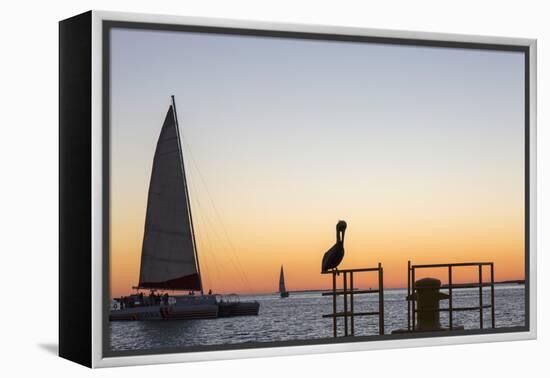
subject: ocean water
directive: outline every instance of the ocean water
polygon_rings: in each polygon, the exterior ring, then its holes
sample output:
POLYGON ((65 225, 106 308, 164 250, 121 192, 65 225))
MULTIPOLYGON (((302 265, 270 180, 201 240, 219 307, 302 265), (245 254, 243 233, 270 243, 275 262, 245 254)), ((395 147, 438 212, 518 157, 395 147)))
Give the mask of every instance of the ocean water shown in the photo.
MULTIPOLYGON (((110 339, 112 351, 139 350, 193 346, 298 340, 307 340, 332 337, 332 319, 320 315, 332 313, 332 297, 322 297, 320 292, 304 292, 302 293, 291 293, 289 298, 281 299, 278 294, 241 296, 241 301, 256 300, 260 303, 260 311, 258 316, 254 316, 200 320, 150 321, 110 322, 110 339)), ((497 328, 520 326, 525 325, 525 285, 495 285, 495 319, 497 328)), ((407 328, 407 313, 406 290, 401 289, 391 290, 386 289, 384 293, 385 333, 389 335, 392 331, 407 328)), ((355 317, 355 336, 378 335, 378 316, 355 317)), ((453 290, 453 307, 467 307, 479 305, 478 289, 453 290)), ((453 324, 468 329, 479 329, 479 311, 467 311, 453 313, 453 324)), ((378 294, 355 295, 355 312, 378 311, 378 294)), ((484 327, 491 327, 491 309, 484 309, 484 327)), ((483 288, 483 304, 490 304, 490 288, 483 288)), ((448 313, 441 312, 441 326, 448 326, 448 313)), ((343 318, 339 318, 339 330, 343 333, 343 318)), ((339 311, 343 310, 343 303, 340 298, 339 311)), ((447 301, 442 301, 441 307, 447 307, 447 301)))

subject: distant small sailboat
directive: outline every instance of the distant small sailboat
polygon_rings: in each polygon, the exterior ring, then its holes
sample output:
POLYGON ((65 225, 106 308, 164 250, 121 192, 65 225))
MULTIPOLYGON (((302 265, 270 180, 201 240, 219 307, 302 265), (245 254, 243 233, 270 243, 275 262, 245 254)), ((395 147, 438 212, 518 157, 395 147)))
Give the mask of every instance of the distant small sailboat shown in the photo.
POLYGON ((281 265, 280 275, 279 284, 279 291, 281 298, 285 298, 289 296, 289 292, 286 290, 285 283, 283 266, 281 265))

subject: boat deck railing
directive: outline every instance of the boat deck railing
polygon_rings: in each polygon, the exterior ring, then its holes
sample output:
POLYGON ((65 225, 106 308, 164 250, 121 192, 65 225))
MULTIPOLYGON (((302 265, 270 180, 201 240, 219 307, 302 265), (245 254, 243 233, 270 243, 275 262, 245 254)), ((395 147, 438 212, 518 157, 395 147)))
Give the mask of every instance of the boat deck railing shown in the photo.
POLYGON ((491 327, 495 329, 494 270, 494 262, 472 262, 460 263, 438 264, 426 264, 414 265, 408 260, 407 312, 408 314, 408 330, 413 332, 416 328, 416 302, 413 295, 416 291, 415 284, 417 270, 422 269, 431 269, 436 268, 443 269, 447 269, 448 285, 442 285, 440 289, 448 289, 448 307, 439 309, 440 312, 449 312, 449 330, 453 330, 453 313, 465 311, 479 311, 479 321, 480 329, 484 328, 484 317, 483 310, 491 308, 491 327), (479 288, 479 305, 468 307, 455 307, 453 304, 453 291, 468 288, 479 288), (478 273, 478 282, 470 283, 453 283, 453 268, 458 267, 477 267, 478 273), (483 287, 490 287, 490 304, 484 304, 483 299, 483 287), (483 267, 490 267, 490 282, 483 282, 483 267))
POLYGON ((377 316, 379 325, 379 334, 384 335, 384 303, 383 280, 383 268, 380 262, 377 267, 371 268, 347 269, 322 272, 322 274, 332 274, 332 291, 322 292, 322 296, 332 296, 333 311, 332 314, 324 314, 323 318, 333 318, 333 336, 338 337, 338 318, 344 318, 344 336, 354 336, 355 332, 355 317, 372 316, 377 316), (354 297, 357 295, 364 295, 366 294, 378 294, 378 311, 373 311, 355 312, 354 297), (378 273, 378 289, 358 290, 354 288, 354 275, 362 273, 378 273), (337 300, 339 296, 343 296, 343 311, 338 311, 337 300), (342 289, 338 289, 337 277, 342 275, 342 289))

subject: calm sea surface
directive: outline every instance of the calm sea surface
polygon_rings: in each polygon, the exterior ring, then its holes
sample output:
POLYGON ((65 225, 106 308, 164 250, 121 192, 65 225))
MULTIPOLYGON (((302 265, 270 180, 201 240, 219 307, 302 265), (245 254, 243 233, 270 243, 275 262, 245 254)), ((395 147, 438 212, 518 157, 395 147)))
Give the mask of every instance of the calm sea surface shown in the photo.
MULTIPOLYGON (((330 313, 332 308, 332 297, 321 297, 320 292, 308 292, 304 293, 291 293, 289 298, 283 299, 276 295, 241 296, 241 301, 256 300, 261 303, 259 316, 209 319, 205 320, 110 322, 111 348, 116 351, 164 348, 202 345, 235 344, 249 342, 262 342, 315 339, 332 337, 332 319, 324 319, 320 315, 330 313)), ((524 285, 495 285, 495 315, 497 328, 503 327, 524 326, 525 308, 524 296, 526 291, 524 285)), ((407 304, 405 300, 406 290, 385 290, 385 333, 389 334, 394 330, 407 328, 407 304)), ((458 308, 479 305, 478 289, 453 290, 453 305, 458 308)), ((377 316, 355 318, 355 335, 378 335, 378 320, 377 316)), ((466 329, 479 329, 479 313, 475 311, 453 313, 453 324, 462 326, 466 329)), ((378 311, 378 298, 376 294, 355 296, 355 312, 378 311)), ((484 326, 491 327, 490 309, 485 309, 484 314, 484 326)), ((490 304, 490 288, 484 288, 484 304, 490 304)), ((448 313, 441 312, 441 325, 448 326, 448 313)), ((442 301, 442 307, 446 307, 446 301, 442 301)), ((343 305, 339 303, 340 312, 343 305)), ((339 319, 341 325, 344 319, 339 319)))

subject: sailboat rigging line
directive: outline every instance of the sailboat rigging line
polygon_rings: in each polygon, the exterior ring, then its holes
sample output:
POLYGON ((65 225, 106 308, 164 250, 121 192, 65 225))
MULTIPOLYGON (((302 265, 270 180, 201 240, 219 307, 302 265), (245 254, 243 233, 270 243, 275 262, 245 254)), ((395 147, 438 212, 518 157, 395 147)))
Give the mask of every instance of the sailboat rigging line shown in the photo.
POLYGON ((203 284, 202 285, 201 273, 196 242, 191 209, 189 197, 189 193, 187 183, 186 175, 184 166, 183 151, 181 147, 181 140, 177 115, 175 99, 174 95, 171 96, 172 103, 173 113, 176 129, 178 145, 180 156, 182 173, 183 175, 184 187, 186 198, 188 205, 187 207, 189 220, 192 236, 192 241, 199 278, 200 287, 201 295, 204 295, 203 284))
MULTIPOLYGON (((203 242, 206 247, 202 249, 206 252, 204 255, 205 259, 208 255, 213 262, 214 267, 216 272, 217 272, 216 277, 216 282, 219 282, 221 276, 221 271, 220 271, 218 262, 215 255, 212 251, 212 244, 209 236, 207 231, 198 233, 203 237, 203 242)), ((198 198, 193 198, 194 203, 195 202, 198 209, 198 217, 201 224, 205 225, 205 222, 202 207, 198 198)), ((210 281, 210 275, 206 278, 208 278, 210 284, 210 288, 214 287, 215 280, 210 281)), ((198 230, 204 230, 207 228, 203 227, 198 230)), ((191 180, 191 186, 194 180, 191 180)), ((193 191, 196 192, 196 190, 193 191)))
MULTIPOLYGON (((213 231, 216 238, 221 242, 223 242, 221 238, 215 230, 215 228, 212 223, 203 207, 202 206, 200 201, 196 195, 193 199, 197 206, 199 215, 203 224, 204 225, 208 224, 213 231)), ((211 249, 212 245, 207 231, 208 227, 202 227, 201 230, 204 230, 204 235, 202 231, 198 234, 204 237, 208 243, 208 248, 211 249)), ((218 277, 222 276, 217 259, 215 253, 208 254, 213 258, 214 262, 214 266, 218 273, 218 277)), ((235 269, 239 276, 243 288, 248 288, 244 276, 240 274, 239 270, 235 269)), ((190 177, 192 178, 194 173, 190 169, 190 177)), ((234 262, 230 260, 231 264, 233 264, 235 268, 237 268, 234 262)), ((190 180, 192 187, 195 180, 190 180)), ((193 191, 197 192, 196 190, 193 191)))
MULTIPOLYGON (((208 283, 208 287, 212 288, 212 282, 209 271, 208 269, 207 269, 203 271, 204 277, 208 283)), ((204 248, 204 244, 202 249, 201 247, 201 257, 205 260, 208 254, 209 254, 209 250, 208 248, 204 248)), ((200 213, 201 211, 199 206, 199 211, 197 216, 197 212, 195 212, 195 221, 198 221, 198 224, 201 223, 201 215, 200 213)), ((199 230, 202 228, 198 227, 197 229, 199 230)), ((203 233, 199 232, 198 235, 202 234, 203 233)), ((203 287, 204 285, 204 280, 200 282, 203 282, 203 287)), ((191 203, 188 205, 191 206, 191 203)), ((195 191, 193 190, 193 192, 197 192, 195 191)))
MULTIPOLYGON (((212 229, 215 236, 221 244, 223 241, 219 234, 217 233, 213 223, 212 222, 205 211, 203 209, 202 205, 200 205, 200 201, 195 195, 194 200, 198 204, 199 213, 210 227, 208 228, 212 229)), ((234 267, 238 277, 241 281, 240 283, 244 289, 250 290, 250 286, 246 277, 241 271, 239 271, 238 267, 232 259, 229 259, 229 261, 234 267)), ((217 261, 214 253, 214 257, 216 264, 217 264, 217 261)), ((219 273, 221 277, 221 272, 218 270, 219 273)), ((218 265, 215 265, 217 269, 218 265)), ((206 227, 203 228, 206 229, 206 227)))
MULTIPOLYGON (((202 182, 215 214, 221 226, 228 244, 231 252, 236 261, 237 268, 243 276, 246 282, 247 289, 251 289, 252 287, 242 266, 239 259, 235 248, 232 243, 226 228, 224 224, 210 192, 203 176, 194 157, 194 155, 189 145, 186 143, 186 149, 189 153, 190 159, 202 182)), ((183 139, 183 143, 185 143, 185 139, 183 139)))

